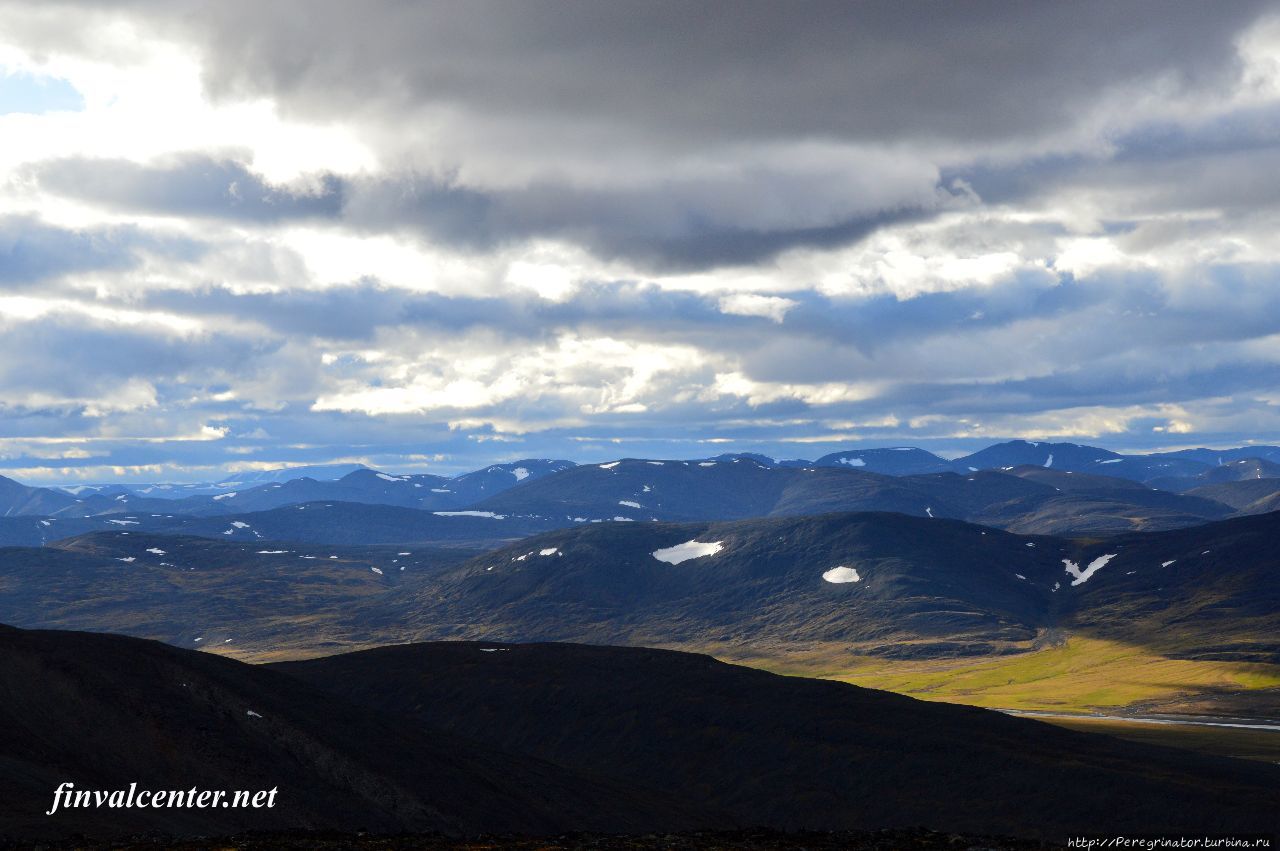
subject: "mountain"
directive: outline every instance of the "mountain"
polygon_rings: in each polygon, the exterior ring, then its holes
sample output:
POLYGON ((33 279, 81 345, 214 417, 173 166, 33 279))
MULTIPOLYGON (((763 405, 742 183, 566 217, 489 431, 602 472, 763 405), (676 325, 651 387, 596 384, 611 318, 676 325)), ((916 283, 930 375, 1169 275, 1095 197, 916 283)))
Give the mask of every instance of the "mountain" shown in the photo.
POLYGON ((1162 453, 1152 453, 1149 457, 1156 459, 1164 459, 1168 458, 1193 461, 1210 466, 1217 466, 1244 459, 1259 459, 1280 463, 1280 446, 1262 445, 1252 445, 1222 450, 1216 450, 1201 448, 1162 453))
POLYGON ((907 475, 950 471, 956 468, 953 464, 929 452, 913 447, 891 447, 839 452, 826 455, 813 462, 812 467, 842 466, 891 475, 907 475))
POLYGON ((40 515, 46 516, 76 502, 75 498, 59 491, 47 488, 29 487, 7 477, 0 476, 0 517, 6 517, 40 515))
POLYGON ((1187 491, 1187 495, 1214 500, 1230 506, 1243 514, 1254 514, 1265 513, 1269 510, 1266 506, 1272 502, 1280 492, 1280 479, 1247 479, 1200 486, 1187 491))
POLYGON ((443 644, 404 645, 271 667, 385 717, 406 716, 418 723, 628 785, 657 789, 726 813, 737 822, 787 828, 924 826, 953 831, 1061 838, 1076 832, 1113 833, 1272 830, 1280 820, 1276 791, 1280 769, 1082 734, 970 707, 933 704, 840 683, 779 676, 718 662, 705 656, 650 649, 553 644, 443 644))
POLYGON ((1280 513, 1238 518, 1204 526, 1138 535, 1125 535, 1079 548, 1071 557, 1077 566, 1103 565, 1097 574, 1072 587, 1069 626, 1104 637, 1143 644, 1179 658, 1280 664, 1280 571, 1274 558, 1274 545, 1280 532, 1280 513))
POLYGON ((337 480, 357 471, 367 469, 363 464, 348 464, 308 465, 256 471, 241 471, 221 480, 217 484, 225 489, 239 488, 267 483, 284 482, 304 477, 319 481, 337 480))
MULTIPOLYGON (((698 813, 666 792, 623 786, 523 755, 504 752, 420 721, 352 705, 285 674, 211 655, 121 636, 63 632, 30 632, 0 626, 0 806, 0 838, 28 847, 39 839, 105 839, 143 833, 194 836, 269 829, 326 828, 346 831, 551 834, 572 830, 636 832, 706 827, 719 815, 710 809, 698 813), (78 790, 219 790, 277 791, 271 808, 64 808, 48 817, 54 790, 67 781, 78 790)), ((1239 789, 1248 799, 1250 778, 1242 776, 1239 789)))
POLYGON ((1068 545, 1053 539, 1032 540, 954 521, 921 519, 892 514, 846 514, 719 523, 673 524, 599 524, 552 532, 475 558, 460 567, 440 573, 415 605, 409 629, 420 638, 460 637, 505 640, 563 640, 629 644, 832 641, 858 645, 873 653, 986 653, 1032 638, 1043 623, 1068 545))
POLYGON ((762 648, 831 641, 863 655, 931 658, 1021 651, 1046 630, 1065 629, 1211 658, 1280 663, 1280 593, 1270 549, 1280 529, 1280 514, 1236 519, 1175 531, 1126 535, 1099 542, 1010 534, 957 521, 861 513, 695 524, 602 524, 548 533, 439 572, 413 608, 410 634, 424 640, 449 637, 703 646, 730 644, 762 648))
POLYGON ((719 520, 850 511, 893 511, 919 516, 964 519, 1031 533, 1074 534, 1113 534, 1140 529, 1172 528, 1219 519, 1232 513, 1231 508, 1200 497, 1176 495, 1097 476, 1077 493, 1064 495, 1063 488, 1025 473, 1021 475, 993 471, 897 476, 868 472, 845 465, 803 468, 774 468, 751 459, 737 458, 728 462, 657 461, 629 458, 600 465, 584 465, 508 490, 473 507, 509 516, 538 517, 557 526, 572 522, 615 520, 719 520))
POLYGON ((1248 458, 1223 463, 1208 469, 1193 477, 1158 479, 1151 482, 1152 486, 1174 491, 1187 491, 1200 487, 1217 484, 1262 479, 1280 480, 1280 463, 1257 458, 1248 458))
POLYGON ((192 535, 231 541, 277 541, 319 544, 421 544, 434 542, 455 545, 493 546, 563 525, 564 521, 552 522, 544 519, 500 514, 488 511, 454 510, 431 511, 376 504, 337 502, 310 502, 254 512, 235 512, 213 517, 173 517, 165 519, 142 518, 142 528, 169 534, 192 535))
POLYGON ((956 459, 955 465, 961 469, 974 470, 1009 468, 1030 465, 1070 470, 1082 470, 1096 465, 1104 461, 1115 461, 1123 458, 1119 454, 1100 448, 1067 443, 1031 442, 1023 440, 1015 440, 994 445, 973 454, 956 459))
POLYGON ((426 588, 433 574, 464 561, 474 552, 456 549, 242 543, 134 531, 92 533, 44 547, 0 549, 0 622, 31 628, 63 628, 118 632, 190 648, 215 647, 222 653, 307 654, 380 644, 395 637, 398 626, 407 616, 407 591, 426 588))

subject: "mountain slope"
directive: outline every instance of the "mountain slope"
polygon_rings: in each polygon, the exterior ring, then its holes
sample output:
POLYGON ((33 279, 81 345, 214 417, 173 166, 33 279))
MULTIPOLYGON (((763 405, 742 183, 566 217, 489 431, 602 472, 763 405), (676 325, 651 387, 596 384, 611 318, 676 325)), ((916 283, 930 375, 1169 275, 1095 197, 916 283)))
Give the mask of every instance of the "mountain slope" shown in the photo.
POLYGON ((10 517, 28 515, 49 515, 76 502, 75 498, 63 492, 47 488, 29 487, 7 477, 0 476, 0 517, 10 517))
POLYGON ((953 464, 927 451, 912 447, 895 447, 837 452, 820 457, 810 465, 816 467, 839 466, 892 475, 910 475, 950 471, 954 469, 953 464))
MULTIPOLYGON (((1066 544, 1052 539, 1026 539, 953 521, 921 519, 892 514, 842 514, 808 517, 693 524, 600 524, 549 533, 476 558, 459 568, 441 573, 419 600, 412 623, 420 638, 452 636, 531 640, 579 640, 602 643, 629 643, 842 641, 860 644, 868 653, 984 653, 1034 637, 1045 616, 1066 544), (663 550, 693 541, 704 542, 713 552, 674 563, 660 560, 663 550)), ((697 548, 667 554, 673 560, 697 548)))
POLYGON ((228 654, 310 654, 377 645, 395 637, 397 625, 405 618, 405 591, 424 587, 434 573, 465 560, 471 551, 389 547, 300 546, 287 544, 242 543, 150 534, 136 531, 89 534, 45 547, 0 549, 0 622, 31 628, 59 628, 119 632, 190 648, 213 648, 228 654))
POLYGON ((248 829, 326 827, 348 830, 545 833, 586 829, 610 832, 697 827, 708 823, 666 795, 593 778, 529 757, 504 753, 447 732, 354 706, 282 674, 222 658, 125 637, 61 632, 28 632, 0 626, 0 798, 0 836, 29 844, 33 839, 88 834, 96 839, 142 833, 225 834, 248 829), (278 790, 274 809, 133 808, 67 809, 46 817, 55 787, 70 780, 79 789, 140 789, 278 790))
POLYGON ((1280 767, 1204 757, 1072 732, 983 710, 927 703, 838 683, 778 676, 717 662, 708 657, 648 649, 565 645, 483 645, 453 643, 399 646, 272 667, 380 713, 406 713, 425 723, 625 783, 669 789, 679 797, 726 810, 739 820, 789 828, 924 825, 947 830, 1062 837, 1074 831, 1114 832, 1269 829, 1276 823, 1280 767))

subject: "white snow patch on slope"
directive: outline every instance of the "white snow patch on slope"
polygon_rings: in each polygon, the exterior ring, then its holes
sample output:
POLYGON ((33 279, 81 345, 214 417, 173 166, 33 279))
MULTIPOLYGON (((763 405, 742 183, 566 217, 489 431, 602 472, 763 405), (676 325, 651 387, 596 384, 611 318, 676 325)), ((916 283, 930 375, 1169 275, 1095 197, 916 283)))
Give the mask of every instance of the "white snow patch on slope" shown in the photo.
POLYGON ((138 525, 140 521, 126 520, 116 520, 113 519, 105 521, 112 524, 121 525, 138 525))
POLYGON ((213 496, 213 500, 218 501, 225 499, 236 497, 239 492, 233 491, 213 496))
POLYGON ((230 525, 236 528, 240 529, 249 528, 250 524, 238 520, 236 521, 231 521, 230 525))
POLYGON ((1062 560, 1067 573, 1074 577, 1071 585, 1076 586, 1085 583, 1099 570, 1108 564, 1118 554, 1107 554, 1094 559, 1083 571, 1076 563, 1068 559, 1062 560))
POLYGON ((1051 452, 1043 466, 1046 468, 1051 468, 1053 461, 1053 455, 1051 452))
POLYGON ((154 548, 147 548, 146 552, 157 555, 167 555, 166 551, 162 549, 152 547, 154 548))
POLYGON ((1161 567, 1167 567, 1175 563, 1176 559, 1165 561, 1161 563, 1161 567))
POLYGON ((256 553, 257 554, 284 554, 289 551, 283 550, 263 550, 256 553))
POLYGON ((438 516, 461 516, 482 517, 501 520, 506 519, 506 515, 501 515, 488 511, 465 510, 459 511, 437 511, 432 513, 438 516))
POLYGON ((129 556, 131 557, 120 557, 115 560, 127 563, 131 563, 135 561, 135 557, 129 556))
POLYGON ((1118 458, 1113 459, 1109 459, 1096 462, 1099 464, 1109 464, 1118 463, 1124 459, 1118 458))
POLYGON ((530 475, 529 471, 525 468, 521 467, 517 467, 510 472, 516 477, 517 482, 522 481, 530 475))
POLYGON ((553 547, 539 550, 539 556, 549 556, 554 555, 558 552, 558 548, 553 547))
POLYGON ((862 467, 866 466, 866 462, 860 457, 843 457, 839 459, 839 463, 855 467, 862 467))
POLYGON ((393 482, 399 482, 406 481, 406 478, 398 477, 379 472, 375 475, 384 481, 393 482))
POLYGON ((697 465, 701 467, 706 467, 715 466, 717 462, 711 461, 706 462, 701 462, 697 465))
POLYGON ((612 469, 617 466, 622 462, 619 461, 598 465, 602 469, 612 469))
POLYGON ((383 575, 383 571, 379 568, 375 566, 371 566, 371 571, 379 575, 383 575))
POLYGON ((640 509, 638 508, 642 508, 641 504, 633 501, 621 500, 617 503, 620 505, 640 509))
POLYGON ((655 559, 674 565, 688 560, 718 554, 723 548, 723 542, 699 542, 694 539, 684 543, 654 551, 652 555, 655 559))
POLYGON ((822 577, 826 582, 838 584, 843 583, 855 583, 862 580, 856 569, 845 566, 838 566, 822 573, 822 577))

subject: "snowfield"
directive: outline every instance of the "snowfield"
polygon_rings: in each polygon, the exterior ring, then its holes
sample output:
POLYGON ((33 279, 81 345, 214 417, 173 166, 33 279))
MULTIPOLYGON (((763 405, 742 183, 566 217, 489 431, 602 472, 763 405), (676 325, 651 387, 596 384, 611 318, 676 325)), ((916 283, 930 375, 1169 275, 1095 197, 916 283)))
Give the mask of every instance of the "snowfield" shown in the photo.
POLYGON ((664 548, 654 551, 651 555, 656 559, 674 565, 693 559, 718 554, 723 548, 723 542, 700 542, 692 540, 669 548, 664 548))

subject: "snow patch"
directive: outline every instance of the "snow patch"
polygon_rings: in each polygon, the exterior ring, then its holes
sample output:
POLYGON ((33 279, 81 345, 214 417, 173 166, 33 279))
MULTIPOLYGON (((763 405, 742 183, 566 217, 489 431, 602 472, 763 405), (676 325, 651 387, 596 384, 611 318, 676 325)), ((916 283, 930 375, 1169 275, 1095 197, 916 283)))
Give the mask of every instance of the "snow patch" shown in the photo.
POLYGON ((227 493, 220 494, 213 496, 213 501, 218 501, 235 497, 239 493, 236 491, 227 492, 227 493))
POLYGON ((162 549, 153 547, 154 548, 147 548, 146 552, 157 555, 167 555, 166 551, 162 549))
POLYGON ((1107 565, 1118 554, 1107 554, 1094 559, 1083 571, 1076 563, 1068 559, 1062 560, 1067 573, 1074 577, 1071 585, 1075 586, 1083 584, 1099 570, 1107 565))
POLYGON ((1051 468, 1053 461, 1053 455, 1051 452, 1048 457, 1043 466, 1046 468, 1051 468))
POLYGON ((632 501, 625 500, 621 500, 617 503, 620 505, 639 509, 643 507, 639 503, 632 501))
POLYGON ((390 482, 402 482, 407 480, 407 478, 398 477, 379 472, 374 475, 383 480, 390 482))
POLYGON ((691 540, 684 543, 654 551, 651 555, 656 559, 674 565, 693 559, 718 554, 723 548, 723 542, 699 542, 695 540, 691 540))
POLYGON ((249 528, 250 524, 238 520, 236 521, 231 521, 230 525, 238 529, 242 529, 249 528))
POLYGON ((622 462, 619 461, 598 465, 600 469, 605 469, 607 470, 612 469, 617 466, 622 462))
POLYGON ((850 583, 855 583, 862 580, 856 569, 845 566, 839 566, 826 571, 822 574, 822 578, 827 582, 835 584, 850 583))
POLYGON ((839 459, 839 463, 854 467, 862 467, 866 466, 866 462, 860 457, 855 457, 849 458, 843 457, 839 459))
POLYGON ((510 472, 516 477, 517 482, 522 481, 530 475, 529 471, 525 468, 521 467, 517 467, 510 472))
POLYGON ((371 566, 371 571, 379 575, 383 575, 383 571, 379 568, 375 566, 371 566))
POLYGON ((1171 565, 1176 562, 1176 559, 1165 561, 1161 563, 1161 567, 1167 567, 1171 565))
POLYGON ((495 519, 499 520, 506 519, 506 515, 500 515, 490 511, 463 510, 461 511, 437 511, 433 513, 438 516, 460 516, 481 517, 495 519))
POLYGON ((553 547, 539 550, 539 555, 544 557, 554 555, 558 552, 558 548, 553 547))
POLYGON ((289 551, 283 550, 263 550, 256 553, 257 554, 284 554, 289 551))
POLYGON ((135 561, 135 557, 129 556, 131 557, 120 557, 115 560, 117 560, 126 563, 131 563, 135 561))
POLYGON ((118 520, 110 519, 105 522, 123 526, 128 525, 139 525, 139 521, 127 520, 118 520))

